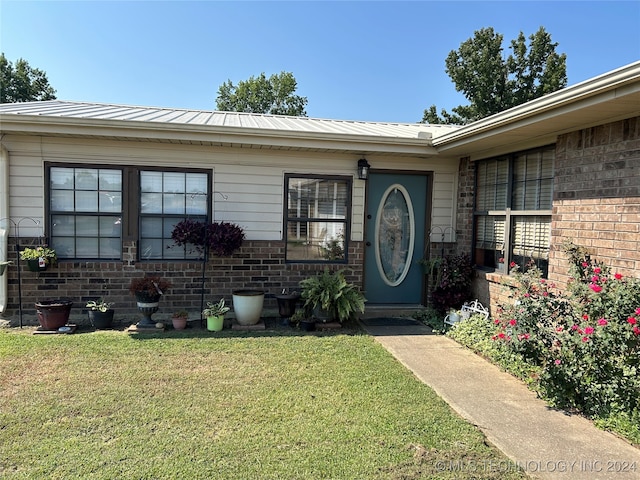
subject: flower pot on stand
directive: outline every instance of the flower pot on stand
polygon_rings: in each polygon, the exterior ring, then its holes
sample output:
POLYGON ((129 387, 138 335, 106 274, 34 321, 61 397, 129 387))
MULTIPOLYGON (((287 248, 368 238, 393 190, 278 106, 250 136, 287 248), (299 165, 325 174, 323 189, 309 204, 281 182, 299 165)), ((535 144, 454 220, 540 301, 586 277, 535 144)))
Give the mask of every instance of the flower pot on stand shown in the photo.
POLYGON ((300 298, 300 294, 295 292, 293 293, 286 293, 276 294, 275 297, 277 301, 280 316, 282 320, 282 325, 290 325, 289 319, 295 314, 296 308, 297 303, 300 298))
POLYGON ((152 296, 145 293, 140 293, 136 293, 136 298, 138 311, 142 314, 143 318, 137 325, 138 327, 147 328, 155 328, 155 323, 150 316, 159 309, 159 303, 160 295, 152 296))
POLYGON ((45 300, 35 303, 38 319, 42 329, 50 331, 55 330, 67 324, 69 319, 71 309, 73 302, 68 300, 58 299, 52 300, 45 300))
POLYGON ((95 329, 111 329, 112 327, 114 315, 114 309, 109 309, 104 312, 96 310, 92 310, 88 311, 89 320, 95 329))
POLYGON ((233 292, 233 308, 238 324, 244 326, 255 325, 260 321, 264 300, 264 291, 258 290, 237 290, 233 292))
POLYGON ((222 331, 224 326, 224 315, 218 315, 214 316, 208 316, 207 319, 207 330, 212 331, 222 331))

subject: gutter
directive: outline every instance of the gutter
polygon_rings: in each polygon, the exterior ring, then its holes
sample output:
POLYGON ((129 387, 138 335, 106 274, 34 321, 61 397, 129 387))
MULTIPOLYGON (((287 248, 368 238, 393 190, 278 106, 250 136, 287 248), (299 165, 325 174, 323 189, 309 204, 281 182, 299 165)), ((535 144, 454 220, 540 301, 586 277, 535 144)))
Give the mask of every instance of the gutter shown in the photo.
POLYGON ((483 134, 488 135, 527 120, 532 123, 538 119, 542 120, 563 109, 569 109, 570 105, 587 102, 591 99, 596 103, 605 101, 637 92, 640 88, 637 83, 640 79, 640 61, 639 61, 555 92, 477 121, 436 138, 433 143, 440 153, 453 146, 474 140, 483 134))
MULTIPOLYGON (((9 153, 5 146, 0 144, 0 261, 8 261, 8 242, 10 225, 9 220, 9 153)), ((3 313, 6 309, 8 297, 8 272, 6 271, 0 278, 0 313, 3 313)))

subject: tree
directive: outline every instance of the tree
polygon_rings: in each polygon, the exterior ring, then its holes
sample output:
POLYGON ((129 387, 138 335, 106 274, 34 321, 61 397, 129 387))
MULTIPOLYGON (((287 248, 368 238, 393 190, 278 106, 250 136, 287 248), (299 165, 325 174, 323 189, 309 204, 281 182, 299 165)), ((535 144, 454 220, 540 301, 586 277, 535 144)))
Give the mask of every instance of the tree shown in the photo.
POLYGON ((293 116, 306 116, 305 107, 307 103, 307 98, 294 94, 297 88, 297 82, 292 73, 283 71, 279 74, 273 74, 267 79, 263 72, 257 77, 251 76, 248 80, 239 82, 236 87, 229 79, 219 87, 216 102, 218 110, 255 113, 264 113, 293 116))
POLYGON ((19 59, 14 66, 2 53, 0 56, 0 103, 7 103, 50 100, 55 99, 55 91, 50 85, 45 72, 39 69, 31 67, 25 59, 19 59))
POLYGON ((502 45, 503 36, 494 32, 493 28, 485 28, 475 32, 474 37, 463 42, 458 50, 451 51, 445 60, 446 72, 454 83, 457 91, 462 92, 469 101, 470 105, 454 107, 451 114, 443 109, 438 116, 435 104, 424 111, 422 123, 443 124, 466 124, 521 104, 560 89, 566 86, 566 54, 557 54, 555 50, 559 43, 552 43, 550 34, 542 26, 536 33, 530 36, 528 47, 522 31, 516 40, 511 41, 510 47, 513 53, 504 61, 502 45))

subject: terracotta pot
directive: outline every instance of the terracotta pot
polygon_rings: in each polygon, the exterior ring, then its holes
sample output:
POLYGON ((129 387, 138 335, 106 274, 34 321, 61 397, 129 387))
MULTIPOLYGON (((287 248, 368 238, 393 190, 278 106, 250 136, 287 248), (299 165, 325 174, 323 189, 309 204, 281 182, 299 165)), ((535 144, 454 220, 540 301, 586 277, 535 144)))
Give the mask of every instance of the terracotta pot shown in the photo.
POLYGON ((172 322, 174 329, 179 330, 183 330, 186 328, 187 322, 187 318, 185 317, 172 317, 172 322))

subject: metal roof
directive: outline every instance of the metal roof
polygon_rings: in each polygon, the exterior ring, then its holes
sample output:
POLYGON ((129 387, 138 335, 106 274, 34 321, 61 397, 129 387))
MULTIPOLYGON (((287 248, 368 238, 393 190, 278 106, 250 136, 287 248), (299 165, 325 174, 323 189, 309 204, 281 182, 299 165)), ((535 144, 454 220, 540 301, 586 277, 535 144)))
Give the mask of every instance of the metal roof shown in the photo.
POLYGON ((300 132, 404 138, 409 139, 425 139, 438 137, 458 127, 446 125, 432 125, 416 123, 391 123, 337 120, 302 117, 234 112, 195 110, 172 108, 150 107, 70 101, 52 100, 48 101, 0 104, 0 114, 31 115, 37 116, 101 120, 148 122, 181 125, 245 128, 250 129, 275 130, 282 132, 300 132))

